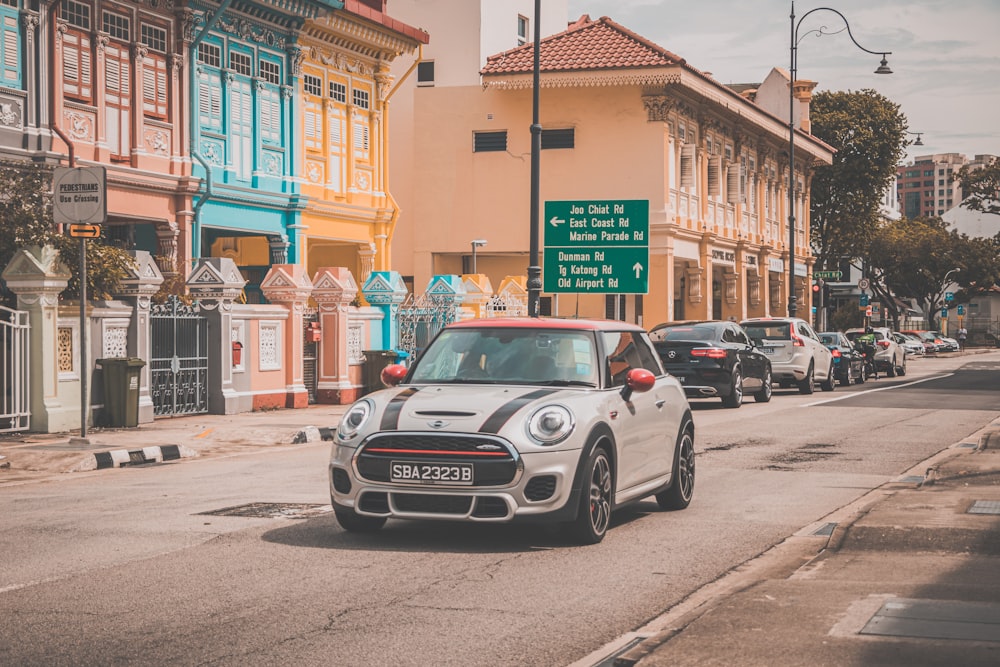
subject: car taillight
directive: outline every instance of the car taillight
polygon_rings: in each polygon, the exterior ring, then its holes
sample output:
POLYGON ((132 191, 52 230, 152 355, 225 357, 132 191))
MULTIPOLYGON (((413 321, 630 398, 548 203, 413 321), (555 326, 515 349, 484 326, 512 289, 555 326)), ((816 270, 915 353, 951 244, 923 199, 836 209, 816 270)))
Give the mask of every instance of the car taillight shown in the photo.
POLYGON ((804 347, 805 345, 804 340, 800 336, 793 332, 791 334, 792 346, 799 346, 804 347))
POLYGON ((726 349, 716 348, 693 348, 690 353, 692 357, 704 357, 714 359, 721 359, 726 358, 727 354, 726 349))
POLYGON ((832 356, 835 358, 840 358, 842 355, 840 350, 835 348, 831 350, 832 356))
POLYGON ((888 348, 890 344, 888 340, 881 340, 877 343, 880 347, 884 348, 888 348))

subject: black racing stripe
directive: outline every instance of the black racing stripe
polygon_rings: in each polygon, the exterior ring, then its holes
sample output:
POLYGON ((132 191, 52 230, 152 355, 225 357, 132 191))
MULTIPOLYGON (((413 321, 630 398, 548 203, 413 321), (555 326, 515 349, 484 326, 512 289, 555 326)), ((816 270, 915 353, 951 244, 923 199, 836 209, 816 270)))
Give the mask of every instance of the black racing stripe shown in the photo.
POLYGON ((380 430, 397 430, 399 418, 404 403, 414 394, 419 390, 419 387, 409 387, 392 398, 386 408, 383 414, 380 426, 380 430))
POLYGON ((481 433, 497 434, 500 430, 513 415, 528 403, 556 392, 556 389, 539 389, 513 399, 499 408, 484 422, 479 431, 481 433))

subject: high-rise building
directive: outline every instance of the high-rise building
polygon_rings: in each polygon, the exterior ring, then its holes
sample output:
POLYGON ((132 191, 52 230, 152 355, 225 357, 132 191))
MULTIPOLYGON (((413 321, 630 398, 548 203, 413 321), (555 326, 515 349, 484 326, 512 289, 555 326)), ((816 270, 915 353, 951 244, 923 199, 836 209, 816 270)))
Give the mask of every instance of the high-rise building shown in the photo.
POLYGON ((916 157, 912 163, 898 167, 898 195, 901 211, 907 218, 939 216, 960 204, 964 197, 960 185, 955 178, 959 170, 967 164, 971 167, 982 166, 990 163, 997 158, 991 155, 976 155, 973 160, 968 160, 964 154, 954 153, 944 153, 916 157))

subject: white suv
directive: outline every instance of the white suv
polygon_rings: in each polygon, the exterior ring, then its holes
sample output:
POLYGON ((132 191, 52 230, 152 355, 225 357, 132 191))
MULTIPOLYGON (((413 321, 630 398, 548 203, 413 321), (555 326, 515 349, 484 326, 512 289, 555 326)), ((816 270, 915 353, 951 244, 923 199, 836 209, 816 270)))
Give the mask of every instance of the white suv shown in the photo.
POLYGON ((783 388, 795 383, 802 394, 811 394, 814 390, 814 383, 819 382, 822 391, 832 391, 835 387, 834 363, 831 351, 821 341, 808 322, 798 318, 776 317, 772 318, 753 318, 744 320, 740 324, 754 343, 764 352, 771 362, 773 379, 783 388))
MULTIPOLYGON (((871 329, 875 337, 876 352, 874 361, 878 371, 883 372, 889 377, 902 376, 906 375, 906 350, 896 341, 891 329, 882 327, 876 327, 871 329)), ((860 336, 865 333, 865 329, 861 328, 847 329, 845 334, 852 343, 860 336)))

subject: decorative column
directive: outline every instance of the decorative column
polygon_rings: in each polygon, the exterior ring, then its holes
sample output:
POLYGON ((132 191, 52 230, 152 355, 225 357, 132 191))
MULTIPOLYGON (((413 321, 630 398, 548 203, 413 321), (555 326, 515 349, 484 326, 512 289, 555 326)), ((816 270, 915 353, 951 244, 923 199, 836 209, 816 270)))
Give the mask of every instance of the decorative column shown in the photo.
POLYGON ((139 402, 138 423, 146 423, 154 421, 154 405, 150 394, 151 372, 150 364, 151 352, 151 330, 150 311, 151 299, 165 280, 151 254, 146 251, 136 250, 129 253, 135 258, 137 266, 129 271, 129 276, 121 281, 119 291, 114 295, 132 306, 133 312, 129 325, 126 346, 127 356, 142 359, 147 363, 140 371, 139 402))
POLYGON ((351 382, 349 375, 351 359, 359 361, 362 356, 361 327, 351 328, 349 321, 349 306, 358 295, 358 286, 350 271, 343 267, 321 267, 312 280, 312 296, 318 305, 321 335, 321 341, 318 347, 317 403, 332 404, 350 404, 359 397, 362 389, 351 382))
POLYGON ((380 332, 380 340, 371 340, 372 349, 391 350, 399 348, 399 330, 398 313, 400 304, 404 301, 407 295, 407 291, 400 274, 395 271, 371 272, 362 289, 362 293, 365 299, 369 304, 382 312, 383 316, 380 332))
POLYGON ((17 252, 2 273, 2 277, 9 289, 17 295, 17 308, 27 312, 30 327, 29 346, 29 385, 30 431, 47 433, 62 432, 80 428, 81 406, 80 381, 89 379, 89 371, 79 368, 80 330, 66 329, 66 334, 61 338, 58 326, 58 296, 66 287, 71 275, 54 248, 33 246, 17 252))
POLYGON ((207 396, 209 412, 213 414, 235 414, 238 410, 238 398, 233 386, 232 367, 232 314, 233 302, 240 294, 246 282, 232 258, 200 258, 188 278, 187 285, 190 295, 199 301, 199 306, 206 313, 208 328, 207 334, 208 342, 207 396))
POLYGON ((285 322, 284 335, 283 363, 286 381, 286 396, 285 407, 292 408, 308 407, 308 391, 305 386, 303 376, 303 356, 304 342, 303 321, 304 311, 313 288, 312 282, 308 278, 305 267, 294 264, 280 264, 272 266, 261 283, 261 291, 271 304, 284 305, 288 310, 288 317, 285 322))

